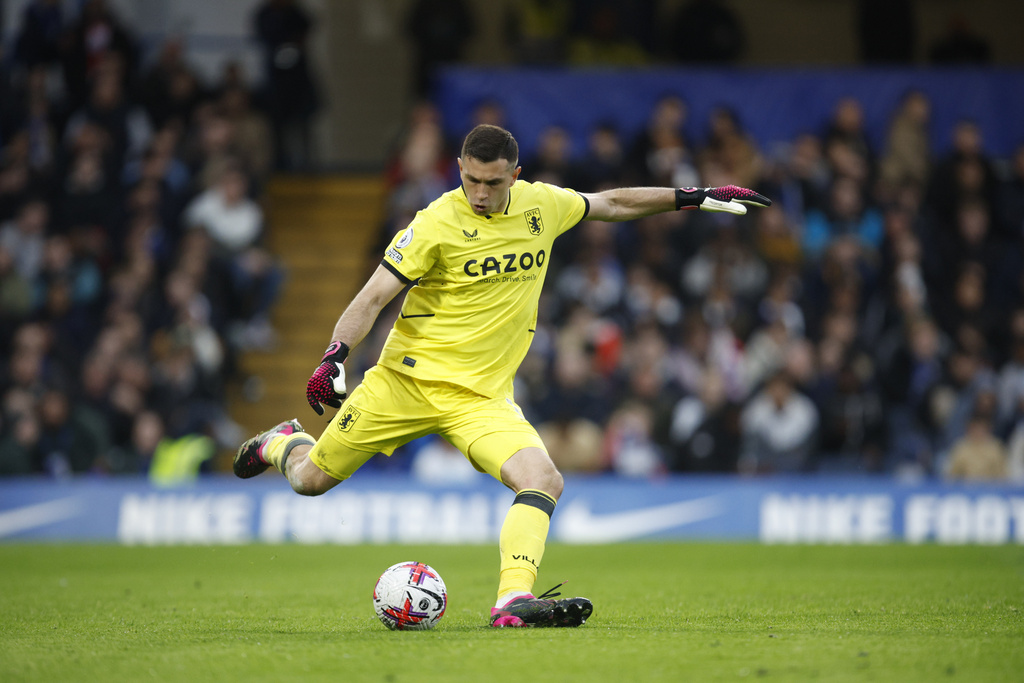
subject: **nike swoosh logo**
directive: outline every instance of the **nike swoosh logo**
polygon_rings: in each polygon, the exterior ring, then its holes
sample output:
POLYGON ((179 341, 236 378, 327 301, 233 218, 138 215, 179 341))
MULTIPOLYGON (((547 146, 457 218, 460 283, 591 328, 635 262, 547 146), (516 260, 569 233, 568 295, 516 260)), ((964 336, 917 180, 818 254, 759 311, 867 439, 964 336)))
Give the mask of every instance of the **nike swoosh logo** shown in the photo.
POLYGON ((83 511, 83 504, 78 498, 70 497, 26 506, 0 512, 0 537, 8 536, 37 527, 43 526, 77 516, 83 511))
POLYGON ((571 543, 594 543, 615 542, 635 539, 676 527, 717 516, 724 512, 724 506, 717 496, 713 496, 659 506, 606 514, 593 514, 588 503, 578 498, 558 511, 557 531, 559 540, 571 543))

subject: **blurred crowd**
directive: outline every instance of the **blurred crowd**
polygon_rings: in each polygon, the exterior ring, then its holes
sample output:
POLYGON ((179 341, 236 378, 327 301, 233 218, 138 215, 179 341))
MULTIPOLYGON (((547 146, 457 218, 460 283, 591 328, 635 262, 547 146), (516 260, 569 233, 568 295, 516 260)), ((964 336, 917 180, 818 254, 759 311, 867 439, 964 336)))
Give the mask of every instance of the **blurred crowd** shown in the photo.
MULTIPOLYGON (((717 186, 731 183, 756 189, 774 200, 772 207, 742 216, 678 211, 627 223, 584 222, 555 242, 534 343, 517 377, 516 398, 563 470, 650 476, 668 472, 821 473, 882 473, 894 476, 1005 480, 1024 476, 1024 146, 1009 160, 987 155, 981 129, 965 120, 948 133, 951 150, 937 157, 929 147, 930 101, 917 91, 908 93, 893 112, 884 146, 875 149, 865 132, 863 110, 857 99, 841 99, 817 132, 802 135, 778 149, 761 150, 732 111, 720 107, 704 122, 690 122, 685 98, 671 94, 658 101, 641 133, 626 137, 611 122, 591 130, 586 149, 574 149, 569 132, 554 125, 544 132, 534 157, 521 159, 522 177, 589 192, 624 185, 717 186), (685 130, 703 129, 700 139, 688 139, 685 130)), ((391 189, 384 241, 407 225, 418 209, 459 182, 454 163, 459 141, 446 139, 436 108, 424 103, 413 110, 388 170, 391 189)), ((441 476, 454 458, 444 443, 414 444, 426 461, 412 466, 441 476)), ((486 102, 476 112, 475 121, 509 125, 499 103, 486 102)), ((363 349, 364 364, 374 360, 382 337, 363 349)))
POLYGON ((293 76, 303 61, 301 39, 310 24, 292 3, 271 1, 257 7, 252 30, 267 54, 264 92, 252 92, 238 62, 225 63, 217 82, 206 83, 185 59, 182 40, 172 38, 148 51, 103 0, 87 0, 73 16, 56 0, 26 1, 0 71, 0 474, 96 472, 148 472, 165 481, 191 477, 208 465, 218 447, 236 447, 241 435, 225 410, 225 388, 237 376, 236 357, 242 349, 271 347, 276 339, 267 317, 285 273, 262 243, 264 228, 259 200, 270 172, 288 158, 279 134, 311 110, 293 76))
MULTIPOLYGON (((951 146, 939 155, 930 146, 930 102, 922 92, 909 92, 893 112, 884 145, 871 145, 858 100, 839 100, 830 119, 779 148, 760 149, 733 112, 721 107, 705 121, 691 121, 684 96, 667 96, 654 107, 642 132, 626 135, 611 122, 591 130, 584 150, 556 125, 547 130, 521 176, 588 192, 626 185, 751 187, 774 199, 773 207, 741 217, 682 211, 619 224, 584 222, 555 242, 533 346, 517 377, 516 398, 563 470, 647 477, 669 472, 872 473, 901 476, 1024 481, 1024 145, 1009 159, 992 159, 978 126, 967 120, 940 134, 951 146)), ((151 472, 169 482, 204 469, 217 448, 233 448, 242 438, 224 407, 241 350, 274 346, 269 317, 285 272, 265 246, 260 198, 271 172, 309 163, 309 120, 319 103, 304 51, 311 20, 292 0, 266 0, 254 9, 251 32, 264 51, 263 89, 254 93, 239 63, 227 62, 215 82, 205 82, 185 58, 181 39, 145 49, 103 0, 86 0, 72 17, 58 0, 27 0, 0 67, 0 473, 151 472)), ((631 12, 624 22, 615 2, 516 2, 507 20, 507 37, 519 63, 646 63, 649 59, 735 61, 744 49, 743 29, 722 2, 702 0, 681 4, 673 35, 694 24, 722 27, 698 55, 665 55, 649 12, 631 12)), ((437 109, 425 101, 413 107, 384 171, 390 188, 381 245, 410 222, 416 211, 459 182, 454 161, 460 141, 445 137, 437 109)), ((409 26, 419 66, 417 88, 424 93, 434 65, 458 59, 474 28, 465 3, 454 0, 413 2, 409 26)), ((423 478, 449 478, 467 472, 464 458, 439 439, 407 446, 409 457, 374 460, 376 467, 410 467, 423 478)), ((960 30, 931 61, 988 61, 975 38, 960 30)), ((351 360, 353 380, 376 359, 397 301, 351 360)), ((906 61, 885 51, 904 42, 863 35, 866 61, 906 61)), ((481 103, 475 121, 509 126, 499 102, 481 103)), ((904 1, 858 3, 865 16, 907 6, 904 1)))

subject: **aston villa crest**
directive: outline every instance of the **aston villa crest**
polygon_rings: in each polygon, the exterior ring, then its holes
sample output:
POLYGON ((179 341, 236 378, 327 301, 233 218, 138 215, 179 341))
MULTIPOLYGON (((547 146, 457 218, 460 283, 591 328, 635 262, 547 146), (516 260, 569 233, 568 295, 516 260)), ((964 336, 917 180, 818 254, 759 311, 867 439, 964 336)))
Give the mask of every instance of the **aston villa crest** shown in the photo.
POLYGON ((535 236, 539 235, 543 232, 544 228, 539 207, 525 212, 524 216, 531 234, 535 236))

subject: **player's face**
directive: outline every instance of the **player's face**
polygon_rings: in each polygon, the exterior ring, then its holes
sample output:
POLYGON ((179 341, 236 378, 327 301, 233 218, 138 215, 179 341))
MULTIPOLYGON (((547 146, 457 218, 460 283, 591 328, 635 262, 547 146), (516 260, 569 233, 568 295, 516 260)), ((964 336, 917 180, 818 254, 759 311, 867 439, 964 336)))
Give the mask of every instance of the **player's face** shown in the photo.
POLYGON ((472 209, 476 215, 487 215, 501 213, 505 208, 508 200, 510 187, 514 184, 522 167, 513 167, 507 160, 499 159, 489 162, 483 162, 472 157, 465 157, 458 160, 463 187, 472 209))

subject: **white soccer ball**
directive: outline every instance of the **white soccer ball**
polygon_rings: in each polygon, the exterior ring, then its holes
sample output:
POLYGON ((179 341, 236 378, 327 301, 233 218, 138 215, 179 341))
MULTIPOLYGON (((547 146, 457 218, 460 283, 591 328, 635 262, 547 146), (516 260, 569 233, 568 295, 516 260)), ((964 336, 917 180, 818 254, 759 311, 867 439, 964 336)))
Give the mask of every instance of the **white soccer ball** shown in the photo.
POLYGON ((391 630, 426 630, 434 628, 444 615, 447 605, 447 594, 444 582, 438 572, 426 564, 415 562, 401 562, 386 569, 376 583, 373 593, 374 609, 381 622, 391 630))

